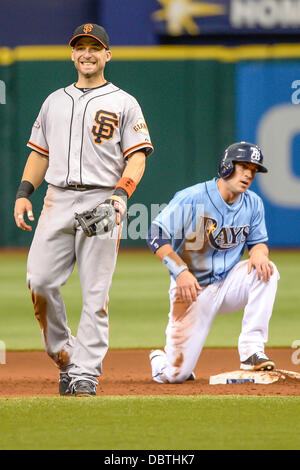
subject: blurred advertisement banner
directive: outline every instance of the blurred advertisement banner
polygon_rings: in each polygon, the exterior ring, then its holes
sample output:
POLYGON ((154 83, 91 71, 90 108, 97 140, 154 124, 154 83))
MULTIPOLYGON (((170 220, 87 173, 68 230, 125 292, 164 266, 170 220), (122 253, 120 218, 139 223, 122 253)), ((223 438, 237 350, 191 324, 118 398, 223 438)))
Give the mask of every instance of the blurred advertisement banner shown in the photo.
POLYGON ((239 35, 250 35, 253 39, 256 33, 267 36, 273 34, 296 34, 300 32, 300 0, 145 0, 67 0, 63 2, 59 0, 28 0, 21 2, 17 0, 1 1, 0 29, 0 46, 14 47, 19 45, 58 44, 67 44, 75 27, 84 23, 98 23, 104 26, 109 33, 112 45, 159 45, 163 36, 165 44, 175 38, 189 39, 195 41, 206 35, 232 35, 238 39, 239 35), (34 23, 26 21, 29 12, 33 12, 38 21, 34 23))
POLYGON ((204 1, 190 0, 156 0, 160 7, 153 12, 152 17, 156 33, 174 36, 183 35, 213 34, 266 33, 294 33, 300 30, 300 0, 208 0, 204 1))
POLYGON ((266 219, 271 245, 289 247, 300 247, 300 103, 298 98, 300 82, 300 66, 296 63, 285 63, 277 61, 272 63, 262 62, 242 63, 237 65, 237 88, 236 92, 237 106, 236 126, 237 132, 237 140, 244 140, 258 144, 261 148, 264 155, 264 163, 270 172, 264 175, 257 175, 252 187, 264 200, 266 213, 266 219))

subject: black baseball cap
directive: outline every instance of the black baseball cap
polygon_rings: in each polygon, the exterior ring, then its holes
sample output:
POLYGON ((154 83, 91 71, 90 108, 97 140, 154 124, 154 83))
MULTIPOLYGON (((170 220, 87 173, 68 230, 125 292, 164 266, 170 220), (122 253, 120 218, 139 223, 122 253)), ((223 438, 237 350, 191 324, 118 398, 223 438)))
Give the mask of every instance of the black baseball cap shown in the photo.
POLYGON ((77 40, 81 37, 90 37, 95 39, 99 42, 107 49, 109 49, 109 38, 107 33, 103 27, 96 24, 88 23, 80 26, 76 28, 70 41, 69 44, 73 48, 77 40))

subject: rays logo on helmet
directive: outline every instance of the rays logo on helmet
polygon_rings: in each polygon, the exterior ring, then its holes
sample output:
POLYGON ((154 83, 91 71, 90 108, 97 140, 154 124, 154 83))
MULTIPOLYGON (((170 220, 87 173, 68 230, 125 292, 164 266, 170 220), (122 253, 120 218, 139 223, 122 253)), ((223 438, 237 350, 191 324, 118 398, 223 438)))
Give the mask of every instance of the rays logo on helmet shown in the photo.
POLYGON ((260 161, 261 159, 261 153, 259 149, 255 147, 254 148, 253 146, 252 151, 250 158, 252 162, 253 161, 255 163, 260 161))

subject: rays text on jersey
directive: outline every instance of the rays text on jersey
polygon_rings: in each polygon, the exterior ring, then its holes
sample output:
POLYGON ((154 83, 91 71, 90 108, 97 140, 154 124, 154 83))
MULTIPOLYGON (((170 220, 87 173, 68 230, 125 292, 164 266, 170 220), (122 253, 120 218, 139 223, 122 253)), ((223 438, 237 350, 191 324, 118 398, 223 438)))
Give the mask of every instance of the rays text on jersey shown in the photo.
POLYGON ((249 233, 250 229, 250 225, 240 226, 236 226, 222 227, 218 229, 216 220, 208 217, 204 217, 204 230, 210 244, 212 248, 219 250, 227 250, 233 248, 241 243, 244 243, 249 233))

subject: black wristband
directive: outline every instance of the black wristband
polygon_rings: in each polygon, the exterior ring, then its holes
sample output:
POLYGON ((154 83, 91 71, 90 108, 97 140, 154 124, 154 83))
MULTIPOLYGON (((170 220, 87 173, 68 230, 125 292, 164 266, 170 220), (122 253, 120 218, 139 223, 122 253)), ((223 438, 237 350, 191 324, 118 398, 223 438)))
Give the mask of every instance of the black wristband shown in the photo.
POLYGON ((114 192, 113 194, 121 197, 127 201, 128 197, 128 195, 126 191, 122 188, 121 187, 117 187, 114 192))
POLYGON ((162 246, 167 244, 171 244, 171 238, 164 232, 162 228, 157 225, 152 223, 148 232, 148 235, 146 241, 148 246, 153 252, 154 253, 162 246))
POLYGON ((29 199, 29 198, 34 191, 34 186, 28 181, 24 180, 22 181, 21 181, 20 185, 17 191, 16 198, 16 199, 21 198, 25 198, 29 199))

